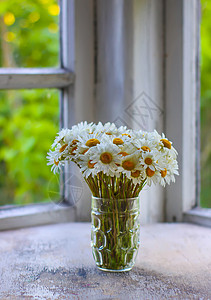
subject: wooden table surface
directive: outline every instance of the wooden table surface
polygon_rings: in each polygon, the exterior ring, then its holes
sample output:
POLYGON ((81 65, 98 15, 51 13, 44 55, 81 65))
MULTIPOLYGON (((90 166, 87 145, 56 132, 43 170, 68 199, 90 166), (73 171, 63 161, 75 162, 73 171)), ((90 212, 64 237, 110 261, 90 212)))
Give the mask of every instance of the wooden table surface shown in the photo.
POLYGON ((128 299, 211 299, 211 229, 189 224, 160 224, 146 225, 141 228, 141 244, 135 266, 132 271, 123 273, 111 273, 98 270, 92 256, 90 244, 90 223, 67 223, 0 232, 0 299, 128 299))

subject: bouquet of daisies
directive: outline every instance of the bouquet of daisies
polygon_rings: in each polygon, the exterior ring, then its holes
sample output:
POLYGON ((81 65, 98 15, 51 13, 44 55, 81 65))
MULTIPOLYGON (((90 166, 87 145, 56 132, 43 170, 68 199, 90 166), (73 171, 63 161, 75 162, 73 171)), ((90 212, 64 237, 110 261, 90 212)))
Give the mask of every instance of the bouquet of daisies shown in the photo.
POLYGON ((55 173, 60 171, 66 162, 72 161, 78 165, 94 197, 122 199, 136 197, 146 184, 149 185, 158 183, 164 186, 175 180, 174 174, 178 175, 177 152, 170 141, 166 138, 164 134, 160 135, 157 131, 149 132, 132 130, 122 126, 118 128, 112 123, 106 123, 104 126, 100 121, 98 124, 83 122, 74 126, 70 129, 63 129, 58 133, 52 146, 52 150, 47 153, 48 165, 52 165, 51 170, 55 173))
POLYGON ((174 174, 178 175, 177 153, 171 142, 166 138, 164 134, 160 135, 156 131, 152 132, 138 131, 132 130, 122 126, 118 128, 112 123, 107 123, 104 125, 100 122, 96 124, 84 122, 74 126, 70 129, 65 129, 61 130, 56 138, 48 155, 48 165, 52 165, 52 169, 55 173, 60 171, 66 162, 73 161, 80 169, 93 195, 92 200, 92 227, 91 231, 92 249, 94 258, 98 267, 104 270, 129 270, 133 267, 139 244, 139 231, 140 227, 139 216, 139 206, 138 195, 145 185, 149 185, 158 183, 164 186, 175 180, 174 174))

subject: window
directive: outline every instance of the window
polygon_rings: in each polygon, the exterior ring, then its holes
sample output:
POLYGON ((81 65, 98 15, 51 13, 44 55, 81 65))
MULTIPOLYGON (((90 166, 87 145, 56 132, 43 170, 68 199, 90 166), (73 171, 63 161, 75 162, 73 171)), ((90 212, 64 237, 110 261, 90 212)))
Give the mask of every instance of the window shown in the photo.
MULTIPOLYGON (((150 130, 154 128, 160 132, 164 132, 173 142, 179 153, 179 162, 180 174, 175 183, 165 190, 160 187, 154 187, 148 191, 143 191, 141 196, 142 216, 142 223, 170 221, 175 222, 186 220, 208 225, 210 216, 200 209, 193 209, 199 204, 199 136, 197 130, 199 119, 197 112, 199 111, 199 40, 200 0, 187 1, 183 0, 179 1, 170 0, 166 1, 103 1, 61 0, 60 5, 60 62, 59 67, 41 68, 38 64, 35 68, 15 69, 1 69, 0 76, 0 88, 15 89, 47 89, 52 88, 60 90, 60 127, 69 127, 83 120, 99 122, 116 121, 118 125, 126 124, 134 128, 141 127, 150 130)), ((80 201, 78 201, 72 216, 81 221, 89 221, 90 211, 90 194, 80 175, 78 170, 72 165, 62 176, 63 187, 62 192, 63 198, 71 203, 75 203, 73 195, 81 191, 80 201), (69 184, 69 172, 71 176, 71 184, 69 184)), ((38 222, 52 222, 52 219, 59 221, 55 206, 49 210, 48 204, 43 204, 42 208, 33 213, 45 216, 38 222), (49 211, 54 215, 49 216, 49 211)), ((62 213, 62 220, 70 220, 70 211, 66 214, 69 208, 63 208, 62 213)), ((32 224, 37 224, 35 218, 32 224)))
MULTIPOLYGON (((48 184, 52 176, 49 168, 45 162, 46 153, 55 135, 59 129, 59 91, 55 89, 26 89, 22 90, 5 90, 0 92, 1 114, 1 160, 0 195, 1 193, 0 205, 23 205, 31 203, 37 203, 50 201, 49 197, 48 184)), ((60 189, 58 184, 54 189, 60 189)))
POLYGON ((211 92, 210 88, 211 84, 210 77, 211 67, 210 44, 211 46, 211 25, 210 21, 211 17, 211 5, 209 1, 201 0, 201 196, 200 201, 201 207, 211 208, 211 143, 210 145, 211 137, 210 133, 211 107, 211 92))
MULTIPOLYGON (((72 74, 65 64, 63 57, 63 52, 67 52, 67 46, 65 42, 69 31, 66 28, 67 19, 66 15, 67 11, 62 9, 64 5, 69 6, 65 1, 61 1, 60 6, 57 0, 41 1, 35 2, 30 0, 23 2, 15 1, 4 1, 1 11, 1 31, 0 72, 0 107, 1 111, 0 126, 0 142, 1 146, 0 155, 1 170, 0 175, 0 186, 1 198, 0 203, 3 207, 0 212, 0 227, 5 228, 7 220, 12 223, 14 218, 30 215, 28 219, 34 215, 36 220, 31 222, 39 223, 40 214, 62 210, 62 208, 55 209, 51 203, 40 206, 15 207, 12 205, 46 202, 50 201, 49 181, 52 189, 52 174, 47 166, 45 157, 52 140, 59 129, 59 107, 63 107, 65 90, 72 82, 72 74), (61 8, 60 28, 64 28, 59 46, 59 12, 61 8)), ((53 181, 53 190, 57 192, 57 200, 59 200, 59 185, 53 181)))

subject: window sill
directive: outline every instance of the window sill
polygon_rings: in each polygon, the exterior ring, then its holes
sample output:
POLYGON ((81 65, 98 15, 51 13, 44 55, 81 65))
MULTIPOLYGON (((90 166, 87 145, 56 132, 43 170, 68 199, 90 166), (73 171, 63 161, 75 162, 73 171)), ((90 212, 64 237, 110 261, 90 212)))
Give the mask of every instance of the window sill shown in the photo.
POLYGON ((190 224, 179 223, 146 225, 141 228, 141 244, 135 266, 132 271, 124 273, 112 273, 99 271, 96 267, 92 256, 90 244, 91 223, 65 223, 10 231, 0 232, 0 272, 1 276, 0 295, 1 299, 31 298, 42 299, 46 298, 51 299, 139 299, 211 299, 210 283, 211 279, 210 267, 211 263, 211 229, 190 224))
POLYGON ((203 208, 197 207, 193 209, 192 209, 185 213, 184 214, 184 221, 190 223, 192 223, 204 226, 211 227, 211 209, 207 208, 203 208))
POLYGON ((57 223, 71 222, 75 222, 75 208, 64 204, 46 203, 41 203, 37 204, 32 204, 24 206, 10 206, 12 207, 7 206, 0 208, 0 230, 6 230, 41 225, 57 223))

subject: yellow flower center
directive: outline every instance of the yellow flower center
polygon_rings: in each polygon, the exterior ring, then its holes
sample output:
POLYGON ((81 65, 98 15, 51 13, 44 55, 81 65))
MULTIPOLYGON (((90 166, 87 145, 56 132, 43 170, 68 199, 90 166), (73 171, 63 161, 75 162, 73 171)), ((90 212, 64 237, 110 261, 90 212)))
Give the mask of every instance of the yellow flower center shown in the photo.
POLYGON ((140 176, 140 172, 141 171, 137 170, 133 172, 131 172, 131 176, 135 178, 139 177, 140 176))
POLYGON ((106 132, 106 135, 112 135, 112 133, 106 132))
POLYGON ((72 148, 70 153, 71 155, 75 155, 75 153, 73 153, 77 148, 77 146, 76 146, 72 148))
POLYGON ((122 139, 118 138, 114 138, 113 140, 113 144, 120 145, 122 145, 124 143, 122 139))
POLYGON ((62 146, 59 151, 60 153, 64 151, 68 145, 69 144, 66 144, 62 146))
POLYGON ((146 169, 146 173, 148 177, 152 177, 155 173, 155 171, 151 170, 149 167, 146 169))
POLYGON ((134 169, 135 165, 133 161, 127 160, 128 161, 124 161, 122 164, 122 167, 126 170, 130 171, 134 169))
POLYGON ((72 142, 72 146, 73 145, 77 144, 78 140, 74 139, 72 142))
POLYGON ((130 155, 126 152, 122 151, 122 152, 117 153, 121 155, 124 156, 130 155))
POLYGON ((100 144, 100 141, 98 139, 92 138, 94 139, 90 139, 86 142, 86 146, 90 147, 97 146, 95 145, 100 144))
POLYGON ((160 171, 162 177, 164 178, 167 174, 167 169, 165 167, 165 169, 160 171))
POLYGON ((112 158, 113 159, 111 154, 107 152, 105 152, 101 154, 100 159, 104 164, 108 164, 112 162, 112 158))
POLYGON ((54 164, 58 166, 59 162, 60 161, 55 161, 54 159, 54 164))
POLYGON ((81 153, 84 154, 90 149, 86 149, 81 153))
POLYGON ((142 146, 141 148, 143 151, 147 151, 151 152, 151 149, 150 148, 146 146, 142 146))
POLYGON ((165 145, 163 146, 169 149, 171 149, 171 143, 166 139, 161 139, 161 142, 165 145))
POLYGON ((88 162, 88 168, 90 168, 91 169, 95 167, 93 166, 97 163, 92 163, 92 161, 90 159, 88 162))
POLYGON ((147 165, 151 165, 152 163, 152 159, 150 157, 146 157, 144 161, 147 165))
POLYGON ((132 137, 128 134, 122 134, 122 136, 128 136, 130 138, 132 137))

